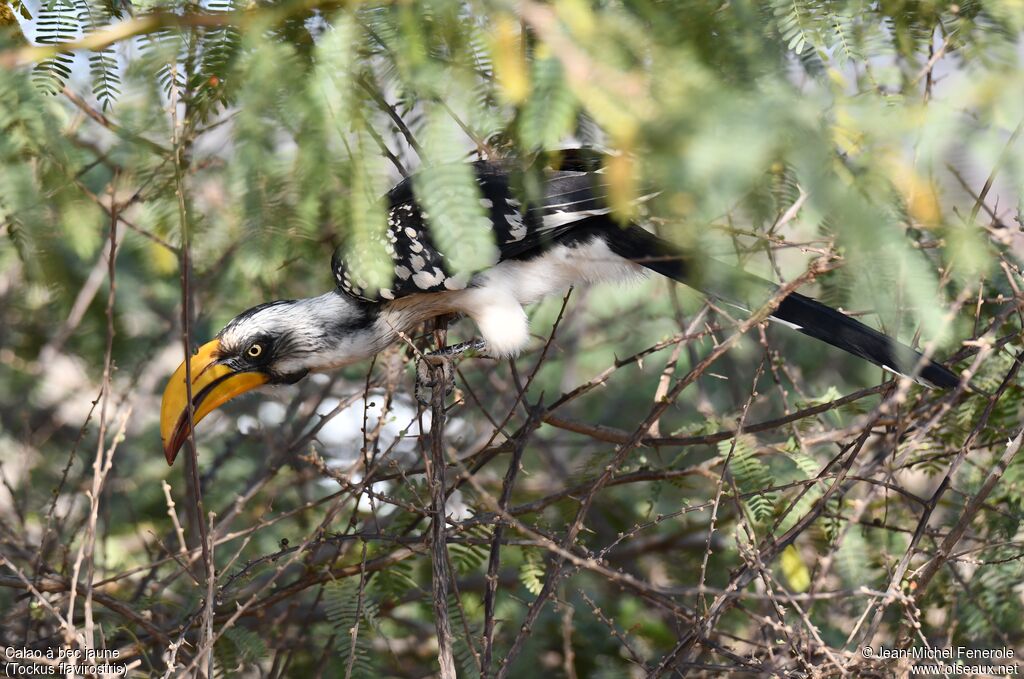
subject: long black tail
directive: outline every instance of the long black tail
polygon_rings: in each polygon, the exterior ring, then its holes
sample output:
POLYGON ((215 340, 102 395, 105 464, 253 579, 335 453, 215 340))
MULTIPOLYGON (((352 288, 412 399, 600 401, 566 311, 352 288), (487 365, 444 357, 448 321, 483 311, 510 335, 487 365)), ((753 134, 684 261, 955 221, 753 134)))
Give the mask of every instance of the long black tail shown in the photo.
MULTIPOLYGON (((917 351, 813 299, 797 293, 790 293, 769 318, 893 372, 909 377, 925 385, 937 388, 953 388, 959 383, 959 377, 937 362, 926 359, 917 351)), ((774 284, 723 263, 694 258, 677 247, 637 226, 608 230, 610 248, 619 255, 633 260, 647 268, 694 288, 703 293, 751 311, 757 305, 748 303, 747 299, 764 300, 778 288, 774 284)))

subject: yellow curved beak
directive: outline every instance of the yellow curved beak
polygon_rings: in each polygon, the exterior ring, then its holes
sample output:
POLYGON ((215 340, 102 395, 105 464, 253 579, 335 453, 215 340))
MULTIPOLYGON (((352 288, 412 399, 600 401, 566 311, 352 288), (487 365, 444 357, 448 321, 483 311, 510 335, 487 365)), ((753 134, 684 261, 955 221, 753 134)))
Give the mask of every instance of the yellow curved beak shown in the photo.
MULTIPOLYGON (((201 346, 197 353, 188 359, 190 376, 192 381, 191 390, 193 409, 193 424, 197 423, 212 411, 233 398, 266 383, 269 378, 260 372, 238 372, 217 362, 220 357, 220 340, 214 340, 201 346)), ((186 363, 182 362, 170 379, 163 394, 160 419, 161 437, 167 463, 172 465, 180 448, 189 435, 188 391, 186 383, 186 363)))

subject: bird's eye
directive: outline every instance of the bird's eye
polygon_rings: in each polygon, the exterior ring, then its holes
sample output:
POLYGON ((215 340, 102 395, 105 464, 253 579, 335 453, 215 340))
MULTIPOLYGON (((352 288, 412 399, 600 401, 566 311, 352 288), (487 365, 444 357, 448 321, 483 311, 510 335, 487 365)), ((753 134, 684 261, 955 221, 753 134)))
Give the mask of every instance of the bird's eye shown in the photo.
POLYGON ((246 353, 251 358, 257 358, 261 356, 263 352, 263 348, 261 344, 255 343, 249 347, 246 353))

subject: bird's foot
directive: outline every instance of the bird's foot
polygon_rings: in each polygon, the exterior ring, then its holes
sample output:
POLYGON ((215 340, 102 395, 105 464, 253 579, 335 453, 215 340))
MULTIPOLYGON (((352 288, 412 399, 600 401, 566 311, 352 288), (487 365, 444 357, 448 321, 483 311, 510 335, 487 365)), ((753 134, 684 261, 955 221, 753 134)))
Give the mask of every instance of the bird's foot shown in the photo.
POLYGON ((453 345, 425 354, 418 360, 415 389, 415 395, 418 402, 425 406, 430 406, 432 402, 433 390, 437 383, 437 379, 441 380, 445 387, 445 396, 450 395, 454 389, 454 358, 461 355, 474 353, 483 350, 485 343, 481 340, 473 340, 453 345), (435 368, 440 368, 439 375, 435 368))
POLYGON ((416 400, 425 407, 432 405, 433 391, 438 379, 444 384, 446 397, 451 394, 454 388, 454 366, 449 356, 436 356, 429 353, 418 360, 417 365, 415 391, 416 400), (440 368, 439 372, 434 370, 440 368))

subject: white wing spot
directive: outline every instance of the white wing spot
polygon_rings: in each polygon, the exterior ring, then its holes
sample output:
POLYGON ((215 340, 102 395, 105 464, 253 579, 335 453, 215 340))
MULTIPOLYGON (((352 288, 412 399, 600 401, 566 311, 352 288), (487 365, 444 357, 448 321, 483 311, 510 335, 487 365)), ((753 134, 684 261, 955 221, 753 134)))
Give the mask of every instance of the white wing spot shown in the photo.
POLYGON ((576 211, 570 212, 559 211, 543 216, 542 221, 545 228, 553 228, 581 220, 587 217, 608 214, 611 212, 611 208, 600 208, 600 209, 576 211))
POLYGON ((523 221, 523 215, 517 212, 506 213, 505 218, 510 228, 508 243, 517 242, 523 239, 527 234, 527 228, 523 221))
POLYGON ((469 278, 463 274, 458 274, 456 275, 445 278, 444 283, 444 287, 449 290, 460 290, 465 288, 469 278))
POLYGON ((413 275, 412 279, 415 285, 419 288, 424 290, 433 288, 441 284, 444 280, 444 275, 442 271, 435 266, 432 272, 424 271, 420 271, 413 275))

